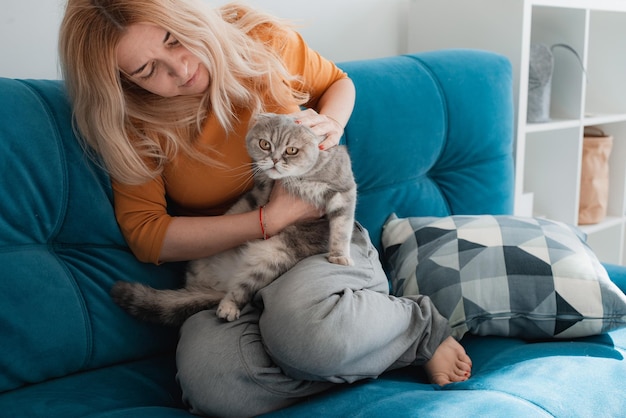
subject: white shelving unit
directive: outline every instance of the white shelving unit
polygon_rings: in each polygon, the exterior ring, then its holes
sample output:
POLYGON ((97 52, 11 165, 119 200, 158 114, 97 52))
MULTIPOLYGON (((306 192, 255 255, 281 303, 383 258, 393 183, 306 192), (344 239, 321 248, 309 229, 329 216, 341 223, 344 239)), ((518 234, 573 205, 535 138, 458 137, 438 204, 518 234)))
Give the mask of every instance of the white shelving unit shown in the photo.
POLYGON ((585 126, 598 126, 615 138, 610 160, 610 193, 607 218, 598 224, 580 227, 588 236, 588 242, 602 261, 626 265, 626 0, 410 0, 409 12, 408 47, 411 52, 447 48, 478 48, 500 53, 510 58, 514 73, 514 98, 516 106, 516 185, 516 214, 527 216, 542 216, 576 225, 578 220, 578 210, 583 133, 585 126), (587 71, 583 72, 575 56, 563 48, 554 48, 555 62, 551 98, 550 123, 526 124, 529 58, 530 46, 536 43, 550 45, 561 43, 569 45, 579 53, 587 71))

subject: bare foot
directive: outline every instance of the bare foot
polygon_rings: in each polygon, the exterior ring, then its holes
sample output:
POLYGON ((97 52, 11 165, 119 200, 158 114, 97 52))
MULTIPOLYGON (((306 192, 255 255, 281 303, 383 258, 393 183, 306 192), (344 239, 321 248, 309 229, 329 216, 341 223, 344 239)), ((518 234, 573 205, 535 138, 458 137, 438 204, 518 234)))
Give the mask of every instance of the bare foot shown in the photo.
POLYGON ((431 382, 442 386, 451 383, 464 381, 470 378, 472 362, 462 346, 452 337, 448 337, 436 350, 432 357, 424 366, 431 382))

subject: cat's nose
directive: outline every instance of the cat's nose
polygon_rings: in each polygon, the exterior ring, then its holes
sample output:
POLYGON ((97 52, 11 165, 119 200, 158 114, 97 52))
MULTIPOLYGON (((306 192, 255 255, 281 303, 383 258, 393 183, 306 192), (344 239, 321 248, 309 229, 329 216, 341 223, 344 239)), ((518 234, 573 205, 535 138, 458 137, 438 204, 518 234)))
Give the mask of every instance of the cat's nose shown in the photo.
POLYGON ((273 158, 272 160, 275 165, 278 163, 279 159, 277 158, 273 158))

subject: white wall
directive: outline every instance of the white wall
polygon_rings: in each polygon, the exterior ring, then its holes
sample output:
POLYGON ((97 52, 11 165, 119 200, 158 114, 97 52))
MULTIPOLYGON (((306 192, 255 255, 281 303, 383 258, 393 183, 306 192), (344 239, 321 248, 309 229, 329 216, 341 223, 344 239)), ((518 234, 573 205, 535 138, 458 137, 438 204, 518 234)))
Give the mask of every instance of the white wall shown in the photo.
POLYGON ((4 1, 0 9, 0 39, 4 40, 0 44, 0 76, 4 77, 27 78, 58 78, 57 63, 57 32, 61 17, 63 0, 13 0, 4 1))
MULTIPOLYGON (((398 54, 406 52, 406 41, 408 0, 247 0, 248 4, 294 21, 309 44, 328 58, 337 61, 371 58, 398 54)), ((11 0, 3 2, 0 14, 0 77, 21 78, 59 78, 57 51, 57 33, 66 0, 11 0)), ((223 5, 228 0, 206 0, 213 5, 223 5)))

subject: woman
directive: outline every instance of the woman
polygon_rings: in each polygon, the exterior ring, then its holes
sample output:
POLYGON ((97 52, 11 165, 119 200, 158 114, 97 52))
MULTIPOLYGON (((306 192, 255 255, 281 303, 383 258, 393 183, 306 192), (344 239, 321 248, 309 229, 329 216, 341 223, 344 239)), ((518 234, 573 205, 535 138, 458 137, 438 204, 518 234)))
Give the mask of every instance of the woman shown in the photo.
MULTIPOLYGON (((264 236, 256 212, 224 216, 225 210, 250 187, 250 163, 243 140, 250 117, 259 111, 288 113, 326 139, 320 145, 324 149, 337 145, 352 111, 355 95, 353 83, 339 68, 309 48, 299 35, 280 20, 236 4, 215 10, 207 9, 201 2, 164 0, 69 0, 59 35, 61 63, 78 130, 100 158, 113 179, 116 217, 128 244, 139 260, 155 263, 201 258, 264 236)), ((356 267, 337 266, 314 257, 307 259, 257 294, 255 302, 243 309, 240 320, 224 324, 209 310, 192 316, 183 325, 177 352, 178 379, 190 409, 194 414, 248 416, 279 409, 337 383, 377 376, 386 370, 413 364, 423 364, 433 383, 442 384, 468 379, 472 363, 460 345, 450 337, 449 327, 427 297, 395 298, 387 295, 387 281, 365 230, 355 236, 351 249, 356 267)), ((265 211, 265 232, 271 236, 292 223, 318 218, 321 214, 305 202, 291 197, 277 184, 265 211)))

